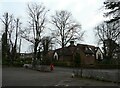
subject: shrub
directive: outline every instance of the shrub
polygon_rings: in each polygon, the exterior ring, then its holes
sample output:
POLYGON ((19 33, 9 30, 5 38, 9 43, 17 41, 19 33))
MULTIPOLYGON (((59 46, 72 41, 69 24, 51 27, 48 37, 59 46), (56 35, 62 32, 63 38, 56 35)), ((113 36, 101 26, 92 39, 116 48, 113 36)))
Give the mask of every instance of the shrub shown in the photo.
POLYGON ((18 67, 22 67, 24 63, 16 61, 14 61, 13 66, 18 67))
POLYGON ((73 67, 72 63, 67 61, 56 61, 52 63, 56 66, 67 67, 73 67))
POLYGON ((80 67, 81 63, 81 58, 79 53, 76 53, 74 57, 74 63, 75 67, 80 67))

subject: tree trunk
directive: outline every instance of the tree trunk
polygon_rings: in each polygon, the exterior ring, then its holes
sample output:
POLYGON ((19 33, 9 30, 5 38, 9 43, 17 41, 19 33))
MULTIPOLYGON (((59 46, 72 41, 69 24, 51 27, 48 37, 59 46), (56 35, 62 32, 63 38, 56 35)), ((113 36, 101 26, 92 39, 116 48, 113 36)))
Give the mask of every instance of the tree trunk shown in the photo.
POLYGON ((104 53, 104 57, 106 57, 106 49, 105 46, 106 48, 105 43, 103 40, 103 47, 104 53))
POLYGON ((5 58, 8 59, 9 55, 8 57, 8 41, 7 43, 8 39, 7 35, 8 31, 8 13, 6 13, 5 17, 6 15, 5 20, 6 18, 5 27, 5 47, 6 45, 5 50, 5 54, 6 54, 5 58))
POLYGON ((34 57, 32 65, 33 68, 37 67, 36 66, 37 52, 38 42, 37 38, 35 41, 34 50, 34 57))

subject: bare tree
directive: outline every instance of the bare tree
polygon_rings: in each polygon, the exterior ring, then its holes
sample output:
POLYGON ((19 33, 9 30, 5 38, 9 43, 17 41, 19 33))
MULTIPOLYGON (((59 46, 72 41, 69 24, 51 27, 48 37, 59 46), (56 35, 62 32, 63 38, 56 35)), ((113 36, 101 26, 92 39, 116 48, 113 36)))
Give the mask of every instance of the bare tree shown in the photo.
POLYGON ((3 57, 6 56, 8 56, 5 58, 9 59, 10 62, 8 63, 11 64, 13 63, 13 59, 14 61, 16 57, 17 59, 16 55, 17 57, 17 43, 18 39, 19 31, 21 28, 20 26, 21 24, 18 18, 16 19, 14 19, 13 15, 8 15, 8 13, 5 13, 4 17, 3 15, 4 19, 1 18, 1 19, 5 26, 5 32, 4 32, 2 37, 3 43, 3 53, 4 53, 3 56, 3 57), (6 52, 6 55, 4 55, 5 53, 4 52, 6 52))
POLYGON ((3 61, 7 59, 8 59, 9 56, 8 55, 9 50, 8 37, 8 31, 10 24, 13 19, 13 16, 8 14, 9 13, 5 13, 2 18, 0 18, 3 24, 4 24, 4 29, 5 27, 4 33, 2 35, 2 55, 3 61))
POLYGON ((19 55, 21 51, 21 47, 22 39, 20 39, 19 48, 19 55))
POLYGON ((17 47, 18 41, 18 37, 20 34, 21 27, 21 23, 19 19, 17 18, 18 19, 14 19, 14 21, 11 25, 11 28, 9 32, 9 40, 12 46, 11 53, 11 59, 14 60, 17 58, 17 47), (14 41, 11 36, 11 35, 15 35, 12 37, 14 37, 14 41))
POLYGON ((31 3, 33 4, 28 4, 27 8, 28 7, 29 22, 29 27, 25 29, 22 35, 22 39, 23 38, 30 42, 34 44, 34 54, 33 67, 35 67, 35 63, 37 58, 37 51, 39 47, 43 34, 43 32, 45 28, 47 19, 46 18, 46 13, 49 11, 47 10, 46 9, 41 3, 40 5, 35 3, 31 3))
POLYGON ((105 14, 106 17, 109 17, 107 16, 112 17, 108 22, 110 22, 108 23, 120 20, 120 1, 118 0, 111 0, 113 1, 109 0, 106 0, 104 3, 105 10, 106 8, 108 10, 105 14))
POLYGON ((95 26, 96 34, 99 38, 99 42, 102 42, 103 44, 104 55, 106 56, 110 56, 108 57, 112 58, 112 55, 115 48, 116 48, 115 43, 115 41, 116 43, 119 37, 120 33, 119 29, 120 27, 120 25, 119 27, 117 23, 116 25, 116 22, 109 23, 109 24, 105 22, 103 22, 103 23, 99 25, 96 27, 95 26), (108 45, 106 48, 106 43, 108 45))
POLYGON ((6 37, 5 38, 6 44, 7 42, 7 40, 8 36, 7 38, 8 31, 10 24, 11 23, 13 19, 13 15, 9 15, 8 12, 6 13, 4 13, 3 18, 0 18, 2 22, 3 23, 5 28, 4 32, 6 37))
POLYGON ((53 33, 52 33, 56 40, 58 44, 61 44, 59 45, 63 48, 67 45, 70 40, 77 40, 75 39, 81 40, 83 36, 84 32, 81 31, 81 25, 77 23, 77 22, 72 19, 72 14, 70 12, 66 11, 57 11, 55 15, 52 16, 52 23, 55 27, 57 29, 53 30, 53 33))
MULTIPOLYGON (((112 24, 110 23, 113 23, 113 25, 116 21, 116 27, 117 25, 120 31, 120 1, 118 0, 110 1, 112 0, 107 0, 104 2, 104 6, 107 12, 105 13, 105 17, 109 17, 110 19, 105 22, 112 24)), ((118 40, 120 46, 120 35, 118 32, 119 35, 117 36, 119 37, 118 40)))
POLYGON ((47 53, 50 49, 50 47, 52 43, 52 37, 48 36, 42 38, 42 43, 44 54, 48 54, 47 53))
MULTIPOLYGON (((52 41, 52 37, 48 36, 44 36, 46 37, 43 37, 41 43, 42 41, 42 50, 43 48, 42 52, 42 56, 44 64, 50 64, 50 58, 48 57, 48 53, 51 47, 52 41)), ((40 53, 40 52, 39 51, 39 53, 40 53)), ((51 60, 52 62, 52 59, 51 60)))

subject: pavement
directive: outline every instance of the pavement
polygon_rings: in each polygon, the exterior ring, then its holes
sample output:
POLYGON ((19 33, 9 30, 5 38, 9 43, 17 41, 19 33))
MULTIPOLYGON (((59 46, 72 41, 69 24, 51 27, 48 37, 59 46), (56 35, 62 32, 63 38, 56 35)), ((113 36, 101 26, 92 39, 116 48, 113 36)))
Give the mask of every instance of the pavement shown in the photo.
POLYGON ((12 67, 3 67, 2 72, 2 86, 118 86, 118 84, 117 83, 109 82, 100 81, 91 79, 87 79, 81 78, 83 79, 77 78, 71 78, 73 69, 67 68, 65 68, 55 67, 54 71, 50 72, 42 72, 29 69, 26 69, 22 67, 18 68, 12 67))

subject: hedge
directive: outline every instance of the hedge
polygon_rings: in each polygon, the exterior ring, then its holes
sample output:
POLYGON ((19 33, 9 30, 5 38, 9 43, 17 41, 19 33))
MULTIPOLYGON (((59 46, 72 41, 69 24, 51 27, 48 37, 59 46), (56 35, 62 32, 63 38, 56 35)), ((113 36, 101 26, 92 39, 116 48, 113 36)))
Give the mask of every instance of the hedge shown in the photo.
POLYGON ((73 64, 71 62, 67 62, 59 61, 60 62, 56 61, 58 62, 54 62, 52 63, 56 66, 67 67, 73 67, 73 64))
MULTIPOLYGON (((120 69, 120 65, 112 64, 99 64, 87 65, 83 65, 82 63, 82 68, 91 69, 120 69)), ((52 63, 56 66, 67 67, 74 67, 74 64, 71 62, 64 62, 60 61, 58 62, 54 62, 52 63)))

